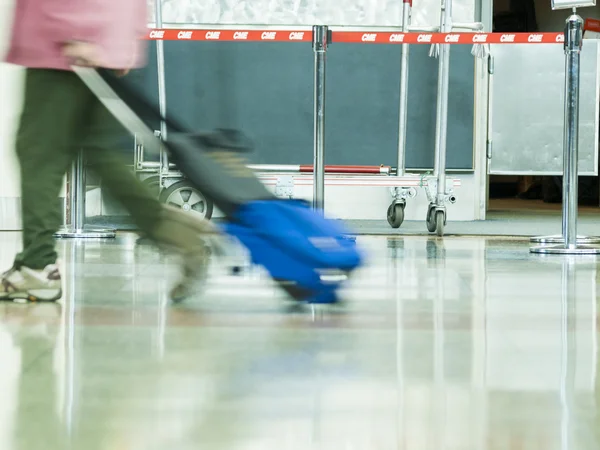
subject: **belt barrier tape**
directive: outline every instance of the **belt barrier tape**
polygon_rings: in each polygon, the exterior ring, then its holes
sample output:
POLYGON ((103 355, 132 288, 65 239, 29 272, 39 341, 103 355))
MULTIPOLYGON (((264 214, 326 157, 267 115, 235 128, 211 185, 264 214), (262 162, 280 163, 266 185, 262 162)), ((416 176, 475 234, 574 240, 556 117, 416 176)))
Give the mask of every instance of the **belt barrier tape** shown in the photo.
MULTIPOLYGON (((471 32, 451 33, 424 33, 412 32, 408 33, 394 32, 332 31, 332 43, 396 44, 537 44, 564 44, 564 33, 475 33, 471 32)), ((183 41, 239 41, 262 42, 312 42, 312 31, 284 30, 232 30, 180 29, 150 29, 146 37, 150 40, 183 41)))

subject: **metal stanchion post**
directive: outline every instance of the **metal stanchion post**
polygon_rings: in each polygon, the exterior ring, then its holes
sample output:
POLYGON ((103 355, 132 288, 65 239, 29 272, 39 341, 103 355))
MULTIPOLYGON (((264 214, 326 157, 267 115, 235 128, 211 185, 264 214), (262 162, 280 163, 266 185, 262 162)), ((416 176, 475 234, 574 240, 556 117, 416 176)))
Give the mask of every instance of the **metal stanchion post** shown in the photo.
MULTIPOLYGON (((167 103, 166 92, 165 69, 164 44, 163 40, 156 40, 157 60, 158 97, 160 113, 164 119, 167 115, 167 103)), ((168 174, 170 169, 169 158, 168 153, 161 147, 160 154, 160 170, 159 168, 160 188, 163 186, 162 180, 163 176, 168 174)), ((155 0, 155 19, 157 28, 162 28, 163 24, 162 15, 162 0, 155 0)), ((165 121, 161 119, 160 126, 160 138, 164 141, 167 137, 167 125, 165 121)))
MULTIPOLYGON (((446 181, 446 157, 447 143, 448 109, 450 54, 450 44, 439 44, 440 50, 438 68, 438 80, 436 118, 436 129, 433 176, 428 179, 427 195, 430 202, 427 210, 426 221, 428 232, 435 232, 439 236, 443 236, 446 222, 446 201, 454 202, 453 197, 448 195, 446 181)), ((452 0, 442 0, 440 32, 445 33, 452 33, 452 0)))
POLYGON ((324 190, 325 178, 324 155, 325 101, 325 88, 326 78, 325 74, 326 64, 326 53, 329 41, 329 33, 328 26, 313 26, 314 73, 314 177, 313 200, 313 206, 315 210, 322 210, 324 207, 324 190))
MULTIPOLYGON (((437 186, 436 205, 443 206, 445 202, 446 182, 445 172, 446 168, 447 128, 448 105, 449 85, 450 49, 450 44, 440 44, 440 50, 438 72, 438 92, 435 157, 434 166, 434 176, 437 177, 437 186)), ((442 22, 441 31, 447 33, 452 32, 452 0, 445 0, 444 7, 442 11, 442 22)))
POLYGON ((559 244, 550 246, 537 246, 530 249, 531 253, 554 254, 600 254, 600 248, 587 246, 578 241, 577 230, 578 200, 578 160, 580 76, 580 63, 583 38, 583 20, 573 9, 573 13, 567 20, 565 31, 565 70, 566 74, 565 85, 565 110, 563 152, 563 197, 562 220, 563 234, 559 244))
MULTIPOLYGON (((405 163, 407 130, 408 108, 408 92, 409 60, 410 48, 409 44, 403 43, 401 47, 401 62, 400 75, 399 98, 399 118, 397 160, 397 177, 404 177, 406 165, 405 163)), ((414 196, 411 189, 403 187, 395 187, 391 189, 393 201, 389 207, 387 213, 387 219, 392 228, 399 228, 404 220, 404 213, 407 198, 414 196)), ((403 9, 402 32, 406 33, 410 31, 410 25, 412 4, 412 0, 403 0, 403 9)))
MULTIPOLYGON (((410 48, 409 44, 403 43, 401 50, 400 92, 399 93, 400 98, 399 119, 399 136, 397 162, 397 176, 405 176, 405 161, 406 143, 408 110, 408 82, 409 70, 408 72, 410 48)), ((411 9, 412 0, 404 0, 402 31, 404 33, 409 32, 411 9)))
POLYGON ((109 238, 114 238, 116 234, 115 230, 90 227, 85 225, 86 202, 85 199, 86 194, 85 169, 83 152, 80 151, 72 166, 70 174, 69 204, 70 216, 70 223, 54 234, 56 238, 86 238, 90 239, 109 238))

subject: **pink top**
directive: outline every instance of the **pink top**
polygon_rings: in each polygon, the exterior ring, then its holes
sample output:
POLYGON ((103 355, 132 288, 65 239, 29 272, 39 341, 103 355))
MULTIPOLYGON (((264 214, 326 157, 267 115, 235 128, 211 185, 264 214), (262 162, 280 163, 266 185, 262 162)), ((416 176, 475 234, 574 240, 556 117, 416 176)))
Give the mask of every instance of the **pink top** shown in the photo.
POLYGON ((144 45, 147 23, 146 0, 16 0, 15 14, 10 45, 6 58, 6 62, 26 67, 69 70, 69 65, 66 59, 62 56, 61 45, 68 41, 77 40, 97 44, 101 66, 110 69, 126 69, 139 67, 145 63, 144 45))

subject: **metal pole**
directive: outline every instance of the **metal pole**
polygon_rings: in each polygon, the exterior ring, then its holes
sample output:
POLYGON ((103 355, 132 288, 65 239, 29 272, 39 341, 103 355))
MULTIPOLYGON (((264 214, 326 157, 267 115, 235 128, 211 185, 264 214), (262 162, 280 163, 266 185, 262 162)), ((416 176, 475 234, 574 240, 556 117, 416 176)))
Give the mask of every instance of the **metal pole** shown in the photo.
POLYGON ((583 19, 574 12, 567 20, 565 31, 565 95, 563 153, 563 205, 562 216, 563 230, 562 243, 555 246, 543 247, 534 247, 529 250, 534 253, 561 254, 600 254, 600 248, 579 245, 577 241, 578 186, 578 159, 580 76, 580 63, 583 40, 583 19))
POLYGON ((578 181, 578 138, 579 116, 580 56, 583 37, 583 21, 581 25, 581 33, 577 37, 576 14, 569 18, 565 27, 565 94, 564 117, 563 151, 562 234, 554 236, 533 237, 530 242, 545 244, 564 244, 566 236, 571 235, 571 241, 566 245, 572 247, 578 244, 600 244, 600 238, 572 235, 577 227, 578 181), (571 30, 571 19, 575 21, 571 30))
MULTIPOLYGON (((159 108, 162 118, 167 117, 167 104, 166 91, 165 70, 164 41, 160 40, 156 40, 157 62, 158 96, 159 108)), ((160 166, 161 175, 169 173, 170 167, 168 154, 161 147, 160 158, 161 168, 160 166)), ((162 28, 163 24, 162 15, 162 0, 155 0, 155 20, 157 28, 162 28)), ((163 141, 167 138, 167 125, 165 121, 161 119, 160 126, 160 136, 163 141)))
POLYGON ((81 151, 79 154, 73 164, 73 169, 71 172, 72 199, 71 216, 71 227, 78 232, 82 232, 84 227, 86 210, 85 192, 85 174, 84 159, 81 151))
POLYGON ((563 155, 564 172, 563 177, 563 237, 567 248, 571 249, 577 246, 576 238, 578 203, 578 175, 579 131, 580 71, 580 57, 582 45, 583 25, 583 20, 578 16, 572 20, 570 18, 566 29, 565 50, 566 54, 565 63, 565 95, 563 148, 568 149, 563 155))
POLYGON ((324 186, 325 182, 324 153, 325 102, 325 86, 326 54, 328 43, 328 26, 313 26, 314 73, 314 175, 313 206, 315 210, 323 210, 324 206, 324 186))
MULTIPOLYGON (((450 44, 441 44, 440 49, 438 77, 438 92, 437 113, 436 136, 435 158, 434 165, 434 176, 437 177, 437 191, 436 202, 437 206, 443 206, 445 201, 446 187, 446 176, 445 171, 446 167, 447 127, 448 105, 449 74, 450 56, 450 44)), ((441 32, 447 33, 452 31, 452 0, 444 0, 444 6, 442 12, 442 21, 441 32)))
MULTIPOLYGON (((401 50, 401 59, 399 103, 399 136, 397 162, 397 176, 405 176, 405 161, 406 147, 408 108, 408 92, 409 60, 410 48, 409 44, 403 43, 401 50)), ((412 0, 404 0, 403 7, 403 15, 402 32, 406 34, 409 30, 411 14, 412 0)))
POLYGON ((85 168, 83 151, 80 151, 73 163, 70 173, 69 204, 70 216, 70 223, 60 230, 55 233, 55 238, 86 238, 90 239, 97 238, 114 238, 116 234, 115 230, 90 227, 85 225, 86 204, 85 200, 86 194, 85 168))

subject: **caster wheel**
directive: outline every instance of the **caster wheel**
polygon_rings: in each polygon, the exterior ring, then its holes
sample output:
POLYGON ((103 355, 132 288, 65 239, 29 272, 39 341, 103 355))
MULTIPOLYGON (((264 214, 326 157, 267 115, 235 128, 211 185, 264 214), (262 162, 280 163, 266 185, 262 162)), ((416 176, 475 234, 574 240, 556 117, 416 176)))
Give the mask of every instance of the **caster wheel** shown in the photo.
POLYGON ((432 233, 436 231, 436 227, 437 227, 435 211, 434 207, 430 204, 428 209, 426 221, 428 231, 432 233))
POLYGON ((390 226, 395 229, 399 228, 402 224, 404 220, 404 213, 405 205, 398 203, 392 203, 389 207, 387 211, 387 220, 390 226))
POLYGON ((445 219, 445 215, 444 211, 436 211, 435 216, 436 228, 436 232, 437 236, 441 236, 440 237, 444 235, 444 228, 446 220, 445 219))
POLYGON ((208 220, 212 217, 213 209, 213 205, 211 201, 204 197, 204 195, 187 181, 180 181, 170 186, 162 191, 160 197, 161 202, 173 207, 182 209, 198 215, 203 219, 208 220))
POLYGON ((142 181, 142 182, 151 192, 157 199, 160 197, 161 186, 160 185, 160 177, 158 176, 150 176, 142 181))

